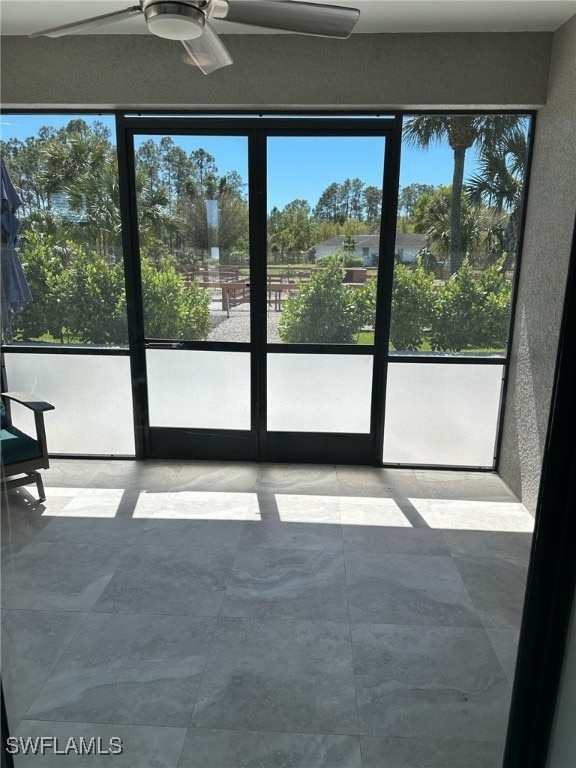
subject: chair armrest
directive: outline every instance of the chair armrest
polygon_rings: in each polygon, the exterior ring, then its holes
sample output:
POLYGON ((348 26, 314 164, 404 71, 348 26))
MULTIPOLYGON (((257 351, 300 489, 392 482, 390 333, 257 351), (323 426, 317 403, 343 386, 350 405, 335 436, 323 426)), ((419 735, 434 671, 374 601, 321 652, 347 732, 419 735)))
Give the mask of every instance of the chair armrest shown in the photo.
POLYGON ((35 412, 44 412, 49 410, 53 410, 55 406, 32 395, 20 392, 2 392, 2 397, 12 400, 27 407, 35 412))

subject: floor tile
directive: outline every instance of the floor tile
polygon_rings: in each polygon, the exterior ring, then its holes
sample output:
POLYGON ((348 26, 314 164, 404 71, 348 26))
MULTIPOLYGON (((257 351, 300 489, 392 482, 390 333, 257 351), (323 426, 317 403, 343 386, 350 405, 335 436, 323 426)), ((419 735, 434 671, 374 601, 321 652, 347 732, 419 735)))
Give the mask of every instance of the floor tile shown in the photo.
POLYGON ((380 468, 359 466, 336 466, 336 472, 337 488, 339 496, 344 497, 350 496, 355 497, 363 496, 370 497, 390 497, 392 489, 390 483, 387 482, 386 471, 380 468))
POLYGON ((280 521, 284 523, 340 524, 340 510, 338 496, 332 495, 289 493, 276 493, 272 502, 262 504, 262 518, 268 521, 280 521))
POLYGON ((519 629, 521 622, 527 574, 527 563, 512 558, 506 559, 499 557, 490 558, 470 556, 457 556, 453 558, 466 586, 467 590, 484 626, 488 628, 498 628, 519 629))
POLYGON ((393 498, 389 498, 354 496, 340 496, 339 501, 341 521, 343 525, 363 525, 391 527, 412 527, 406 516, 393 498))
POLYGON ((421 489, 421 484, 417 481, 414 471, 410 469, 393 469, 358 466, 336 466, 338 491, 341 496, 365 496, 401 498, 418 494, 421 489))
POLYGON ((137 541, 139 545, 172 546, 203 547, 237 547, 245 527, 248 523, 241 520, 199 520, 152 519, 139 521, 143 526, 139 531, 137 541))
POLYGON ((504 672, 511 684, 513 681, 517 657, 519 637, 520 633, 519 630, 501 629, 486 629, 487 633, 495 652, 504 672))
POLYGON ((466 557, 470 556, 497 557, 509 560, 522 561, 527 564, 529 560, 533 536, 531 532, 501 531, 474 531, 452 530, 442 532, 451 555, 466 557))
POLYGON ((484 630, 446 627, 410 627, 362 624, 352 627, 356 683, 361 733, 366 735, 394 737, 499 741, 504 738, 510 699, 510 688, 484 630))
POLYGON ((145 521, 121 518, 73 517, 56 516, 47 518, 49 522, 36 537, 36 541, 73 545, 81 545, 89 542, 94 545, 107 545, 112 542, 116 545, 131 546, 135 541, 140 541, 146 525, 145 521))
POLYGON ((214 629, 214 620, 175 616, 162 616, 91 614, 76 635, 27 713, 28 719, 185 727, 189 721, 214 629))
POLYGON ((361 768, 360 746, 357 736, 342 736, 296 733, 279 733, 231 730, 198 729, 189 728, 179 768, 361 768))
POLYGON ((499 742, 421 739, 367 737, 362 735, 361 740, 363 768, 501 768, 503 749, 503 744, 499 742))
POLYGON ((272 618, 288 618, 348 622, 349 618, 343 553, 339 550, 295 550, 252 549, 238 552, 222 608, 222 616, 272 618))
POLYGON ((261 463, 259 467, 257 486, 259 490, 270 490, 274 493, 290 493, 312 495, 332 495, 337 496, 336 470, 335 466, 321 465, 273 464, 261 463))
MULTIPOLYGON (((122 737, 126 754, 84 762, 128 767, 275 768, 360 767, 360 732, 364 768, 493 768, 499 766, 510 698, 525 577, 534 520, 495 474, 363 467, 182 461, 57 460, 44 474, 48 501, 38 504, 34 486, 11 492, 2 514, 3 598, 6 609, 3 653, 14 663, 4 673, 11 728, 23 735, 122 737), (351 643, 345 588, 349 590, 355 640, 351 643)), ((35 759, 32 765, 63 765, 60 757, 35 759)))
POLYGON ((90 610, 109 582, 123 553, 120 547, 109 544, 63 544, 48 542, 34 542, 25 547, 5 564, 2 573, 2 600, 4 608, 80 611, 90 610))
POLYGON ((342 734, 358 734, 358 728, 349 625, 342 623, 312 621, 266 620, 221 618, 218 623, 191 723, 192 727, 342 734))
POLYGON ((415 477, 422 491, 421 495, 426 498, 480 501, 489 501, 518 502, 516 498, 497 474, 488 472, 447 471, 437 470, 415 470, 415 477))
POLYGON ((12 717, 10 713, 7 713, 8 717, 8 735, 11 735, 15 733, 20 724, 21 720, 17 718, 12 717))
POLYGON ((226 587, 231 574, 235 550, 214 547, 148 546, 130 548, 92 610, 107 613, 174 614, 204 616, 215 616, 219 614, 226 587))
POLYGON ((259 465, 249 463, 197 461, 148 460, 146 461, 110 461, 100 471, 93 481, 106 487, 120 487, 152 491, 183 491, 187 490, 208 491, 212 490, 229 491, 249 491, 255 488, 259 465))
POLYGON ((15 768, 78 768, 85 765, 98 767, 123 768, 176 768, 186 734, 186 728, 122 725, 113 725, 85 722, 45 722, 36 720, 28 720, 22 722, 13 735, 17 738, 29 738, 53 737, 56 741, 53 749, 47 750, 45 755, 26 758, 22 755, 15 757, 15 768), (81 739, 88 747, 93 736, 93 752, 97 751, 99 743, 101 752, 108 750, 110 754, 76 756, 74 744, 79 750, 83 748, 81 739), (66 756, 55 754, 55 748, 65 752, 69 743, 71 752, 66 756), (119 745, 117 739, 121 740, 122 754, 112 754, 119 745))
POLYGON ((36 538, 49 523, 49 519, 43 515, 47 505, 38 502, 25 488, 2 493, 1 500, 2 513, 1 518, 1 554, 4 561, 21 551, 23 547, 35 540, 36 538))
POLYGON ((117 517, 125 495, 124 489, 120 488, 95 487, 91 488, 69 487, 62 486, 51 488, 51 495, 59 499, 67 498, 67 503, 60 505, 56 510, 51 502, 46 504, 45 516, 50 517, 81 518, 111 519, 117 517))
POLYGON ((178 490, 213 490, 242 492, 255 491, 258 483, 259 465, 251 462, 207 462, 188 462, 179 479, 178 490))
POLYGON ((208 491, 182 491, 174 490, 157 492, 141 492, 135 505, 134 514, 134 519, 205 520, 225 520, 236 521, 261 519, 255 502, 255 494, 246 492, 208 491))
POLYGON ((532 533, 534 525, 534 519, 522 505, 514 500, 506 501, 481 501, 457 499, 410 498, 410 502, 431 528, 440 529, 444 531, 454 531, 458 530, 469 531, 515 532, 532 533))
POLYGON ((7 710, 12 717, 23 717, 32 702, 49 676, 61 656, 87 616, 87 613, 17 610, 2 611, 2 680, 6 701, 7 710))
POLYGON ((135 460, 131 461, 108 461, 87 484, 93 487, 104 487, 121 488, 127 491, 144 490, 154 492, 175 490, 180 486, 191 462, 181 461, 174 461, 152 460, 140 461, 135 460))
POLYGON ((480 621, 460 576, 451 558, 447 557, 408 555, 392 555, 367 551, 363 552, 345 552, 346 573, 351 622, 418 625, 481 626, 480 621))
POLYGON ((249 549, 255 547, 281 549, 342 549, 342 530, 340 525, 288 522, 246 522, 239 544, 240 549, 249 549))
POLYGON ((342 532, 345 551, 357 551, 374 550, 389 554, 423 555, 436 556, 446 556, 450 553, 441 532, 423 528, 362 525, 342 525, 342 532))
POLYGON ((49 488, 53 486, 62 486, 85 487, 111 462, 94 459, 95 460, 68 459, 51 459, 49 469, 41 471, 47 491, 47 498, 50 495, 49 488))

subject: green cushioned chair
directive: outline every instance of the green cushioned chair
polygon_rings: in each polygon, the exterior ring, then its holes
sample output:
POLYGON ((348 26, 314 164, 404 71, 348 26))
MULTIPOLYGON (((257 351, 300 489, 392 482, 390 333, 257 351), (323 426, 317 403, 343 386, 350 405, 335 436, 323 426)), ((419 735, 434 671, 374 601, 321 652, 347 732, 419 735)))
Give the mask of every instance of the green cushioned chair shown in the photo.
POLYGON ((2 490, 18 487, 32 482, 36 483, 40 502, 45 500, 45 496, 42 478, 38 470, 49 467, 44 420, 44 411, 53 410, 54 406, 31 395, 18 392, 7 392, 1 394, 0 405, 1 482, 2 490), (32 437, 23 432, 12 423, 9 407, 9 401, 15 401, 31 409, 34 413, 36 429, 36 438, 32 437))

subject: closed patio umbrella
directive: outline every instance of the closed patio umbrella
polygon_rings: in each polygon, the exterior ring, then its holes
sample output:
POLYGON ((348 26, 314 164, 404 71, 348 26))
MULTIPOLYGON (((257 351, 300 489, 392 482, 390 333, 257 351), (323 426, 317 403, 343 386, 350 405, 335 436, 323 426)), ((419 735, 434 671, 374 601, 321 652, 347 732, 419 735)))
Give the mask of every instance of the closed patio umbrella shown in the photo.
POLYGON ((9 176, 3 157, 0 157, 1 173, 1 256, 0 267, 2 340, 9 343, 12 339, 12 313, 22 310, 26 304, 33 299, 16 250, 21 223, 15 214, 22 202, 9 176))

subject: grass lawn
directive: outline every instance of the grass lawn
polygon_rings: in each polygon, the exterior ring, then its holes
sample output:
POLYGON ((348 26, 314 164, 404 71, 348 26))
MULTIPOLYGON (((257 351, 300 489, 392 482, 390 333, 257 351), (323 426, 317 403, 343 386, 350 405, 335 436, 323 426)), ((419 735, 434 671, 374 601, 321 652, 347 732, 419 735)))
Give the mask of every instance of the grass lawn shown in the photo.
MULTIPOLYGON (((461 353, 495 354, 504 354, 505 350, 502 348, 468 348, 459 352, 461 353)), ((366 345, 370 345, 374 344, 374 331, 361 331, 357 337, 357 344, 366 345)), ((436 352, 431 347, 429 338, 426 338, 420 347, 416 352, 436 352)), ((391 343, 390 347, 390 351, 397 351, 391 343)))

